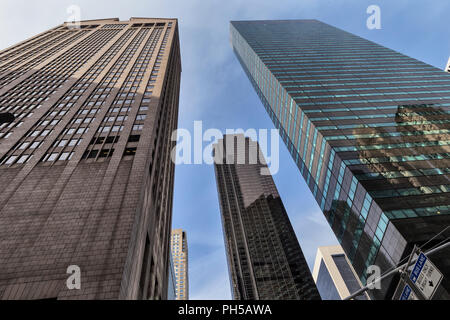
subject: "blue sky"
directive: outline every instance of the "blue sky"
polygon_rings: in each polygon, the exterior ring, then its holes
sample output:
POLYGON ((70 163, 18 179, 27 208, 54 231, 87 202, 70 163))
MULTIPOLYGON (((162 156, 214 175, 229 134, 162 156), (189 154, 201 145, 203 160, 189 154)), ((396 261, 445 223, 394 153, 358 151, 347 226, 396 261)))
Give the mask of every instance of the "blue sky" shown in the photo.
MULTIPOLYGON (((135 0, 121 1, 42 0, 38 1, 12 0, 2 0, 0 4, 0 50, 63 22, 70 16, 65 10, 72 4, 80 6, 82 20, 115 17, 126 20, 133 16, 140 17, 173 17, 179 19, 183 71, 180 101, 179 127, 192 130, 194 120, 202 120, 204 129, 217 128, 223 131, 227 128, 273 128, 273 125, 233 53, 229 42, 229 20, 281 19, 317 19, 398 51, 442 69, 450 54, 450 28, 448 22, 449 0, 418 1, 342 0, 244 0, 135 0), (370 30, 366 28, 367 7, 373 4, 381 7, 381 30, 370 30)), ((204 165, 180 165, 176 168, 173 227, 187 229, 190 254, 190 299, 230 299, 230 292, 227 267, 213 166, 204 165)), ((313 263, 317 246, 337 244, 336 240, 282 142, 280 140, 280 169, 274 178, 310 267, 313 263)))

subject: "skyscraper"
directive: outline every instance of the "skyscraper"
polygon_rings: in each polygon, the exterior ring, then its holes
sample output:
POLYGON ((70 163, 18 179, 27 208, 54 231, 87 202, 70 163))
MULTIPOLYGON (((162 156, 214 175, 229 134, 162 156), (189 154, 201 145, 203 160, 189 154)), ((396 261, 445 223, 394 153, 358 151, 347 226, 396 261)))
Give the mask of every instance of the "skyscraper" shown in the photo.
MULTIPOLYGON (((396 265, 411 252, 413 245, 427 245, 422 249, 427 249, 446 239, 443 234, 431 239, 450 224, 450 157, 449 140, 450 75, 436 68, 369 41, 316 20, 283 20, 279 21, 233 21, 230 26, 233 49, 258 94, 304 178, 362 282, 366 283, 368 265, 378 265, 383 272, 396 265)), ((433 255, 432 260, 447 276, 436 294, 436 298, 450 298, 450 253, 448 249, 433 255)), ((376 298, 388 298, 393 294, 398 276, 384 280, 380 290, 370 290, 376 298)))
POLYGON ((0 112, 13 112, 17 119, 0 127, 0 299, 165 299, 167 295, 174 173, 170 152, 174 146, 169 139, 177 125, 179 88, 181 68, 177 19, 132 18, 128 21, 113 19, 82 21, 78 29, 66 23, 0 52, 0 112), (67 273, 68 266, 78 266, 81 289, 70 289, 66 282, 73 275, 67 273))
POLYGON ((172 231, 171 243, 171 247, 174 265, 175 279, 176 300, 189 300, 189 285, 188 262, 188 251, 187 236, 186 231, 180 229, 176 229, 172 231))
MULTIPOLYGON (((313 271, 313 277, 322 299, 327 300, 341 300, 347 297, 352 293, 362 288, 360 281, 340 246, 327 246, 318 248, 313 271)), ((359 300, 367 300, 367 293, 363 293, 355 299, 359 300)))
POLYGON ((215 160, 215 170, 230 277, 233 299, 238 300, 289 299, 314 300, 320 298, 309 269, 271 175, 261 175, 261 169, 268 170, 266 163, 257 143, 241 135, 227 135, 214 146, 215 160))

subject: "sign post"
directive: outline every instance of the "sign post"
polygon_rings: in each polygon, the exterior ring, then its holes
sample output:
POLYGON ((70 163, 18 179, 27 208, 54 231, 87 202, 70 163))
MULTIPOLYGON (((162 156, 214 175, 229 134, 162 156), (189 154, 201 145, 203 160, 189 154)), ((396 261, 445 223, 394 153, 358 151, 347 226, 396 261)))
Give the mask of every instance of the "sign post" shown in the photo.
POLYGON ((441 282, 443 278, 442 274, 426 256, 421 252, 418 257, 415 265, 413 269, 409 278, 423 296, 428 300, 432 298, 441 282))

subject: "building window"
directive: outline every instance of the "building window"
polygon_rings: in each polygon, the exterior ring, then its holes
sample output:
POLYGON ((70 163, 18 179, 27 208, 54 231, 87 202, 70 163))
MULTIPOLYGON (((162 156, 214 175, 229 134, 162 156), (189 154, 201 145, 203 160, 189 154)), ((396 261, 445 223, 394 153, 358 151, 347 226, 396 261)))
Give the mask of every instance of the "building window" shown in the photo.
POLYGON ((17 163, 21 164, 26 162, 29 156, 28 155, 24 155, 20 157, 17 161, 17 163))
POLYGON ((105 149, 101 150, 101 151, 99 155, 100 158, 108 157, 112 156, 112 155, 114 151, 114 149, 105 149))
POLYGON ((47 160, 48 161, 50 162, 55 161, 58 155, 58 153, 51 153, 47 160))
POLYGON ((69 152, 63 152, 60 157, 59 160, 63 161, 67 160, 70 154, 69 152))
POLYGON ((15 159, 16 161, 17 156, 10 156, 5 163, 6 165, 10 165, 10 164, 14 163, 15 159))
POLYGON ((136 148, 126 148, 124 153, 124 157, 125 156, 135 155, 136 151, 136 148))
POLYGON ((130 135, 128 141, 129 142, 138 142, 140 139, 140 135, 130 135))

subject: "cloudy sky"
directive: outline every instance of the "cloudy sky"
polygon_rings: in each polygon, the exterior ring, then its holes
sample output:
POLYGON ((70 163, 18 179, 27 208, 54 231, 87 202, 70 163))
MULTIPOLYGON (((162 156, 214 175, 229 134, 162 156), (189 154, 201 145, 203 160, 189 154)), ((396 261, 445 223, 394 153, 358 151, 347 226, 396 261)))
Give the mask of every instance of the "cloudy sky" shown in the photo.
MULTIPOLYGON (((450 29, 448 24, 449 0, 418 1, 344 0, 189 0, 87 0, 41 0, 37 1, 21 0, 0 0, 0 50, 59 24, 68 19, 67 8, 74 4, 81 7, 81 20, 117 17, 125 21, 132 17, 170 17, 179 19, 183 71, 180 104, 179 127, 192 130, 194 120, 203 120, 203 128, 217 128, 223 131, 227 128, 273 128, 273 125, 233 53, 229 41, 229 20, 281 19, 317 19, 393 49, 442 69, 450 54, 450 29), (367 7, 374 4, 381 8, 381 30, 370 30, 366 27, 367 7)), ((230 292, 227 267, 213 166, 205 165, 179 165, 176 170, 173 227, 187 229, 190 254, 189 260, 190 292, 191 299, 230 299, 230 292)), ((280 143, 280 169, 274 178, 303 250, 311 268, 314 262, 315 253, 318 246, 337 244, 336 240, 283 144, 280 143)))

